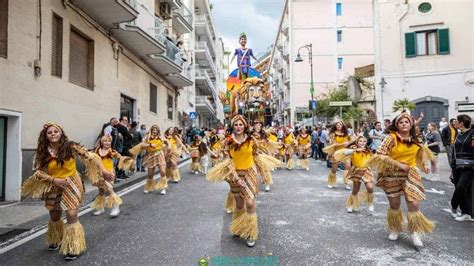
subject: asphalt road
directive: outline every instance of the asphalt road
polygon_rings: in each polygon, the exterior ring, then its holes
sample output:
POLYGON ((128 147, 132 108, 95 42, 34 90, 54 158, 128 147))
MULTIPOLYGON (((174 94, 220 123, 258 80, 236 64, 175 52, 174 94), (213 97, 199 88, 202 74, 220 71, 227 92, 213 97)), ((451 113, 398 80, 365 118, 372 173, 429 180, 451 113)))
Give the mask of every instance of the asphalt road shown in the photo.
MULTIPOLYGON (((210 184, 200 175, 189 174, 187 165, 181 169, 183 180, 178 184, 171 184, 167 194, 143 194, 142 187, 123 196, 122 212, 118 218, 110 219, 106 214, 95 218, 90 212, 79 218, 86 231, 88 251, 69 265, 197 265, 202 258, 215 260, 219 258, 228 261, 240 258, 271 257, 272 261, 287 265, 332 263, 341 264, 423 264, 474 264, 473 246, 474 222, 456 222, 445 210, 453 190, 451 183, 440 181, 425 181, 428 200, 422 203, 422 209, 426 216, 436 221, 437 225, 435 232, 424 238, 425 247, 420 251, 415 251, 405 233, 397 242, 388 241, 385 226, 386 211, 388 204, 383 192, 376 188, 375 212, 371 214, 363 207, 359 213, 346 214, 344 204, 348 193, 341 184, 333 190, 326 188, 327 168, 322 163, 311 160, 311 170, 279 170, 274 175, 274 184, 271 192, 260 192, 257 203, 260 227, 260 237, 254 248, 248 248, 243 240, 231 237, 228 228, 232 215, 225 214, 223 206, 228 188, 226 183, 210 184)), ((0 256, 0 265, 49 265, 66 263, 58 253, 48 251, 42 235, 0 256)))

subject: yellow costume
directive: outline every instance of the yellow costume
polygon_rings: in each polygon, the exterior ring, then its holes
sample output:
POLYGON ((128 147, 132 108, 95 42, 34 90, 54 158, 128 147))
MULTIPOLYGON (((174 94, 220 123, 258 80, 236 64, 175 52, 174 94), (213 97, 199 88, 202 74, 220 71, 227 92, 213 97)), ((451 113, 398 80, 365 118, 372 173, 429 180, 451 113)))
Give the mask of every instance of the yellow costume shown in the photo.
MULTIPOLYGON (((93 153, 88 152, 86 148, 74 143, 70 143, 73 153, 72 157, 68 159, 61 165, 56 157, 51 154, 46 169, 36 169, 34 174, 24 182, 21 191, 23 197, 30 197, 36 199, 44 199, 46 208, 50 211, 77 210, 84 199, 84 191, 83 182, 79 174, 76 169, 76 156, 83 160, 86 170, 86 175, 92 183, 96 183, 102 180, 102 167, 100 158, 93 153), (59 187, 52 182, 53 179, 69 179, 69 185, 64 188, 59 187)), ((48 230, 46 234, 46 240, 49 245, 57 245, 61 244, 60 253, 64 255, 78 255, 82 253, 86 250, 86 244, 84 234, 84 230, 80 222, 64 225, 63 220, 54 221, 50 220, 48 224, 48 230)), ((36 167, 40 167, 38 163, 35 163, 36 167)), ((51 125, 46 124, 45 128, 51 125)), ((52 126, 61 127, 55 125, 52 126)))
POLYGON ((304 135, 300 134, 297 139, 298 146, 299 164, 303 169, 309 170, 309 163, 308 156, 310 152, 311 148, 311 137, 308 133, 304 135))
POLYGON ((166 177, 176 183, 180 181, 182 179, 181 178, 178 167, 177 167, 179 162, 180 152, 183 146, 181 141, 178 136, 168 136, 167 139, 169 149, 166 158, 166 177))
MULTIPOLYGON (((396 133, 389 133, 379 147, 376 154, 370 163, 378 172, 376 187, 377 186, 383 189, 388 197, 397 197, 404 194, 408 202, 423 200, 426 199, 419 168, 423 168, 425 163, 432 159, 432 154, 426 146, 416 143, 411 140, 404 140, 396 133), (399 163, 407 164, 410 168, 409 172, 405 172, 399 168, 399 163)), ((429 220, 419 211, 408 213, 408 228, 411 233, 426 233, 431 232, 434 228, 434 223, 429 220)), ((387 214, 387 222, 390 230, 397 233, 402 231, 402 223, 403 217, 401 209, 395 210, 389 208, 387 214)))
POLYGON ((295 138, 293 134, 291 133, 287 134, 283 137, 283 142, 285 149, 285 153, 284 153, 287 158, 286 166, 288 170, 291 170, 294 166, 294 162, 292 158, 293 155, 295 151, 294 145, 295 147, 295 138))
MULTIPOLYGON (((347 134, 337 132, 333 132, 329 134, 330 145, 322 149, 327 154, 329 159, 333 164, 346 163, 344 160, 340 161, 335 158, 334 157, 335 152, 342 149, 351 141, 351 137, 347 134)), ((327 179, 328 186, 334 186, 337 182, 337 177, 335 172, 331 171, 328 176, 328 181, 327 179)), ((343 174, 344 183, 347 184, 348 182, 348 174, 349 170, 346 168, 343 174)))

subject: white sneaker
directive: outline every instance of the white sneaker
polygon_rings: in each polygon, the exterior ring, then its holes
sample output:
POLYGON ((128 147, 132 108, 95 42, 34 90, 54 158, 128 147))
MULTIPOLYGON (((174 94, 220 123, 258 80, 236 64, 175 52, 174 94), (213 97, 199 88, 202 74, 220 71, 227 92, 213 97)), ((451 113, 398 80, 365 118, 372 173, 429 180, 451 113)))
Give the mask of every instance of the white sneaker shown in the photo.
POLYGON ((420 237, 418 233, 415 233, 411 234, 411 236, 414 246, 419 247, 423 247, 423 242, 422 242, 420 237))
POLYGON ((346 184, 345 187, 346 190, 351 190, 351 187, 350 186, 346 184))
POLYGON ((306 171, 309 171, 310 170, 308 166, 306 169, 306 171))
POLYGON ((371 203, 368 207, 369 212, 374 212, 374 205, 372 204, 371 203))
POLYGON ((250 247, 254 247, 256 242, 255 240, 247 240, 247 246, 250 247))
POLYGON ((268 192, 270 191, 270 185, 266 185, 265 187, 265 191, 268 192))
POLYGON ((332 189, 334 187, 331 185, 327 185, 328 188, 332 189))
POLYGON ((149 192, 150 191, 144 190, 144 194, 148 194, 149 192))
POLYGON ((118 216, 120 212, 119 206, 117 205, 113 207, 110 213, 110 217, 114 218, 118 216))
POLYGON ((455 218, 459 217, 459 216, 456 209, 451 209, 451 212, 450 213, 453 218, 455 218))
POLYGON ((231 214, 233 212, 232 209, 226 209, 226 213, 229 214, 231 214))
POLYGON ((96 209, 93 213, 94 216, 98 216, 104 213, 106 211, 102 208, 100 209, 96 209))
POLYGON ((348 207, 347 210, 348 213, 352 213, 353 212, 353 208, 352 207, 348 207))
POLYGON ((200 173, 197 171, 195 171, 194 174, 197 175, 200 173))
POLYGON ((167 194, 166 193, 166 189, 162 189, 164 190, 161 190, 160 194, 163 195, 167 194))
POLYGON ((472 220, 471 216, 467 214, 464 214, 460 216, 455 218, 456 221, 472 221, 472 220))
POLYGON ((391 231, 388 237, 388 239, 392 241, 396 241, 398 239, 399 235, 397 232, 391 231))

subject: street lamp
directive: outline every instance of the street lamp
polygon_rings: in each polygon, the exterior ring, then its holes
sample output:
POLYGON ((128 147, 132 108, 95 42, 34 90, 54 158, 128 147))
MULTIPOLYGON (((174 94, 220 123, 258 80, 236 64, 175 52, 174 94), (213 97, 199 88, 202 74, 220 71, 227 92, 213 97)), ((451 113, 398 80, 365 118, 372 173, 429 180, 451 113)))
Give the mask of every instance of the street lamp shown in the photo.
POLYGON ((311 72, 310 88, 311 98, 311 106, 310 106, 312 110, 312 125, 315 126, 315 120, 314 116, 315 106, 313 105, 314 101, 314 88, 313 71, 312 52, 312 44, 306 44, 308 45, 301 46, 298 50, 298 52, 296 57, 295 62, 299 63, 304 61, 300 55, 300 50, 303 48, 307 49, 309 54, 309 61, 311 72))

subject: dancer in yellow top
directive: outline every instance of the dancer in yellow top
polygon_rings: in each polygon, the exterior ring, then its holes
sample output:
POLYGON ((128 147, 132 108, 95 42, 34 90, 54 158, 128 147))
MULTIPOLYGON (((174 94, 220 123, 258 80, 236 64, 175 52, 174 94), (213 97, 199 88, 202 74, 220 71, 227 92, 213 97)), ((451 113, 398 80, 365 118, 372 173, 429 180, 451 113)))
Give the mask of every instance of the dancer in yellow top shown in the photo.
POLYGON ((150 129, 145 137, 143 142, 137 145, 131 149, 129 151, 134 159, 142 150, 146 151, 142 159, 142 164, 146 167, 148 172, 148 176, 147 181, 144 188, 144 193, 146 194, 155 190, 160 190, 160 194, 165 195, 168 187, 168 181, 166 175, 166 165, 165 154, 168 148, 168 141, 160 137, 160 128, 156 125, 152 125, 150 129), (160 173, 160 177, 159 181, 155 183, 154 176, 156 167, 160 173))
POLYGON ((202 143, 202 137, 199 135, 195 135, 194 138, 193 142, 188 148, 192 161, 191 166, 191 170, 194 174, 198 174, 202 172, 201 165, 201 153, 200 148, 201 144, 206 144, 202 143))
POLYGON ((269 171, 279 163, 276 159, 265 154, 259 154, 258 149, 258 140, 248 135, 248 130, 249 126, 245 117, 238 115, 232 119, 231 123, 233 130, 232 135, 227 138, 223 145, 230 157, 210 170, 207 175, 207 180, 213 182, 226 181, 230 184, 232 193, 236 202, 236 206, 230 228, 232 235, 240 237, 247 240, 247 246, 253 247, 258 237, 258 224, 256 198, 258 192, 257 167, 269 171))
POLYGON ((348 183, 348 179, 347 175, 350 167, 350 163, 347 160, 342 162, 337 160, 333 157, 334 153, 339 150, 344 148, 351 142, 351 138, 348 134, 347 128, 343 122, 339 121, 334 124, 331 129, 329 136, 330 141, 330 145, 324 148, 323 150, 328 156, 329 160, 331 160, 332 164, 331 170, 329 174, 327 183, 329 188, 333 188, 333 187, 337 182, 337 177, 336 175, 337 169, 340 163, 343 163, 345 169, 343 175, 343 179, 347 190, 351 189, 348 183))
POLYGON ((367 139, 362 136, 358 136, 354 142, 350 144, 348 149, 342 149, 337 151, 333 156, 339 161, 344 160, 341 158, 348 156, 350 159, 352 165, 348 173, 349 179, 353 181, 353 185, 352 192, 346 201, 347 212, 352 213, 353 211, 357 211, 360 206, 360 202, 364 202, 367 201, 369 211, 374 212, 374 207, 373 203, 374 201, 373 186, 372 182, 373 176, 372 171, 368 165, 368 161, 374 156, 367 145, 367 139), (364 182, 367 192, 361 193, 360 198, 358 195, 361 186, 361 182, 364 182))
POLYGON ((297 138, 298 148, 299 162, 298 164, 304 169, 308 171, 309 171, 309 165, 308 154, 310 153, 311 147, 311 136, 306 132, 306 128, 303 127, 300 133, 297 138))
POLYGON ((416 135, 415 127, 415 123, 412 117, 406 113, 402 113, 395 118, 388 129, 389 133, 379 147, 376 154, 370 163, 378 172, 378 174, 376 186, 381 187, 386 192, 390 207, 387 213, 387 222, 390 233, 388 238, 393 241, 397 240, 399 235, 402 231, 403 214, 400 208, 401 202, 401 196, 404 196, 407 203, 408 211, 408 230, 415 247, 419 247, 423 246, 420 235, 426 233, 431 233, 434 228, 434 223, 426 218, 419 209, 420 201, 426 199, 419 169, 423 169, 428 174, 430 168, 427 164, 432 160, 433 156, 427 147, 421 144, 416 135))
MULTIPOLYGON (((122 204, 122 200, 114 191, 113 187, 115 179, 107 179, 101 180, 95 184, 99 189, 98 194, 90 206, 95 210, 92 214, 98 216, 105 212, 104 207, 111 208, 110 216, 113 218, 118 216, 120 212, 119 206, 122 204), (104 196, 107 191, 108 197, 104 196)), ((94 152, 101 158, 103 166, 107 171, 115 174, 114 163, 114 159, 119 159, 118 168, 122 170, 130 169, 133 166, 134 162, 131 158, 122 156, 116 151, 111 148, 112 138, 110 135, 103 135, 99 141, 99 145, 94 152)))
POLYGON ((295 147, 296 143, 295 138, 293 134, 290 130, 289 128, 285 128, 285 134, 283 138, 283 145, 285 149, 285 156, 286 166, 288 170, 292 170, 293 167, 294 169, 294 162, 292 157, 293 157, 295 151, 295 147))
POLYGON ((223 135, 215 134, 215 133, 211 135, 210 140, 211 158, 211 165, 214 166, 216 165, 223 160, 224 156, 222 152, 222 141, 225 137, 223 135))
POLYGON ((45 123, 39 135, 34 165, 35 173, 25 181, 22 187, 22 196, 45 200, 45 206, 49 212, 50 218, 46 235, 46 240, 49 246, 49 250, 56 250, 60 248, 60 253, 64 255, 66 260, 74 260, 86 250, 86 246, 84 229, 78 219, 78 210, 83 200, 84 192, 83 181, 76 169, 76 156, 82 159, 85 165, 88 177, 93 184, 105 179, 113 180, 115 176, 113 172, 105 170, 100 159, 96 154, 88 152, 85 148, 74 142, 69 140, 62 126, 54 122, 45 123), (62 222, 61 216, 64 210, 66 214, 67 225, 62 222))
POLYGON ((181 138, 178 131, 175 128, 171 127, 165 131, 165 137, 168 143, 169 148, 166 157, 166 175, 168 179, 177 184, 181 179, 178 167, 179 160, 182 149, 186 150, 185 146, 182 142, 181 138))

